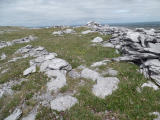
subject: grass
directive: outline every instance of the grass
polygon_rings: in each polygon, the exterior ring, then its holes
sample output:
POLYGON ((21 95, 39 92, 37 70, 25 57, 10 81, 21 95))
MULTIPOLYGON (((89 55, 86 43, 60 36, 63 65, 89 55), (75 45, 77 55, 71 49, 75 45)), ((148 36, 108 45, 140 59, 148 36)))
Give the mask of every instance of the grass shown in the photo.
MULTIPOLYGON (((6 27, 0 27, 0 31, 4 31, 4 34, 0 34, 0 40, 5 41, 11 41, 15 39, 19 39, 33 34, 33 35, 38 37, 38 39, 29 43, 18 44, 8 47, 0 49, 0 55, 4 52, 7 56, 6 60, 0 61, 1 72, 6 69, 10 68, 8 72, 0 76, 0 84, 4 83, 11 80, 19 80, 23 78, 29 79, 26 81, 24 81, 20 84, 16 84, 12 86, 12 90, 17 91, 13 96, 3 96, 0 100, 0 120, 3 119, 12 113, 17 106, 22 106, 24 103, 27 107, 23 110, 23 114, 21 118, 25 116, 35 107, 38 102, 32 98, 34 94, 39 92, 41 94, 46 92, 46 84, 49 79, 47 76, 42 73, 38 72, 39 68, 37 68, 37 72, 27 76, 23 76, 23 71, 29 67, 29 60, 34 58, 27 58, 19 60, 13 63, 7 63, 8 60, 12 59, 14 52, 19 49, 29 44, 34 46, 43 46, 49 52, 54 52, 58 54, 58 57, 64 59, 72 65, 72 68, 76 69, 80 65, 85 65, 88 67, 95 62, 101 61, 107 58, 111 58, 121 56, 115 53, 115 48, 105 48, 100 45, 94 46, 91 45, 91 41, 96 37, 102 37, 106 42, 111 36, 100 35, 97 33, 91 33, 84 35, 80 33, 88 29, 83 27, 79 28, 74 28, 77 34, 65 34, 62 36, 56 36, 52 35, 52 32, 62 30, 59 28, 27 29, 16 27, 6 27), (8 30, 14 30, 12 31, 6 31, 8 30)), ((110 119, 113 117, 126 120, 131 119, 141 119, 146 120, 155 118, 156 116, 148 114, 151 112, 160 112, 160 90, 155 91, 151 88, 146 87, 141 90, 143 92, 139 93, 137 92, 136 88, 141 86, 144 82, 153 80, 147 79, 141 74, 137 72, 138 66, 136 65, 125 62, 117 63, 119 62, 107 62, 107 65, 103 65, 98 67, 98 72, 101 73, 108 70, 108 68, 112 68, 120 73, 118 73, 117 77, 120 80, 119 87, 113 94, 108 96, 107 95, 105 99, 101 99, 95 96, 92 92, 92 86, 96 83, 91 80, 81 78, 77 79, 73 79, 67 76, 67 85, 63 87, 59 90, 60 93, 64 93, 76 91, 74 95, 78 100, 79 104, 74 105, 70 110, 60 112, 53 110, 49 107, 40 106, 38 113, 36 117, 37 120, 44 119, 48 120, 53 119, 59 119, 62 117, 66 120, 79 120, 83 119, 92 120, 99 120, 110 119), (84 86, 77 86, 82 81, 80 80, 84 80, 84 86), (108 115, 105 111, 111 111, 108 115)), ((104 77, 108 77, 107 73, 104 77)))

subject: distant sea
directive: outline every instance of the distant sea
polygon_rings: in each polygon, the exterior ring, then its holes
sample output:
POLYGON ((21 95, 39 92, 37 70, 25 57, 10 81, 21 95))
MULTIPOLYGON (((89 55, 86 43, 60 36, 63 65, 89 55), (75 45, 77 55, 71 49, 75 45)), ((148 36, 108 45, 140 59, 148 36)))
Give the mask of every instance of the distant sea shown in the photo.
MULTIPOLYGON (((159 29, 160 31, 160 22, 137 22, 133 23, 103 23, 102 25, 104 26, 106 24, 110 26, 111 27, 123 27, 131 29, 140 28, 150 29, 154 28, 155 29, 159 29)), ((34 26, 32 27, 29 28, 41 28, 52 27, 50 26, 34 26)), ((69 25, 71 27, 82 26, 84 25, 69 25)))
POLYGON ((136 28, 140 28, 151 29, 152 28, 156 29, 160 29, 160 22, 138 22, 134 23, 116 23, 108 24, 109 26, 114 27, 123 27, 132 29, 136 28))

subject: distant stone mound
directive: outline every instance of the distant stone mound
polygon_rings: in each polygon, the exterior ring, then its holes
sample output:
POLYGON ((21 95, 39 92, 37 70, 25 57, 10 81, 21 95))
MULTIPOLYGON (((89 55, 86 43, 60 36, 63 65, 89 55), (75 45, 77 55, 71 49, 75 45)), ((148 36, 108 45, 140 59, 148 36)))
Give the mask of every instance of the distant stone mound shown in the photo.
POLYGON ((102 25, 94 21, 90 22, 89 22, 84 26, 87 27, 94 28, 98 27, 102 27, 102 25))

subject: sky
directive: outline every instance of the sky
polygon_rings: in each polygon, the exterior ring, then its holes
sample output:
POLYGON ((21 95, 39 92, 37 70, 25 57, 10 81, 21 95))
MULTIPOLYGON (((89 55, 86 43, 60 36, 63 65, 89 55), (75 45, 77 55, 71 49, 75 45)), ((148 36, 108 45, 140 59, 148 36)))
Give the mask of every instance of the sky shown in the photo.
POLYGON ((160 0, 0 0, 0 26, 25 26, 29 27, 34 26, 41 26, 64 25, 83 25, 90 21, 95 21, 102 24, 117 23, 143 22, 158 21, 160 21, 160 0))

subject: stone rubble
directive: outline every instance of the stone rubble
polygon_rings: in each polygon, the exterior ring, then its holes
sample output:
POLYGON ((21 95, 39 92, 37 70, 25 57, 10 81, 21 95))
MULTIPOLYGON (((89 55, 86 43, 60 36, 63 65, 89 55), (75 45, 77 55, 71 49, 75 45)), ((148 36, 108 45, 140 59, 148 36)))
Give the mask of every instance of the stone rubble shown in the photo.
MULTIPOLYGON (((35 99, 39 99, 43 106, 48 106, 51 101, 51 107, 52 109, 61 110, 59 111, 68 109, 76 103, 78 103, 78 100, 75 98, 70 96, 66 96, 55 99, 54 98, 51 94, 52 91, 56 92, 65 85, 66 85, 66 74, 72 70, 72 68, 70 64, 64 60, 59 58, 56 58, 57 54, 55 53, 50 53, 48 52, 42 47, 41 46, 33 48, 32 46, 28 45, 27 46, 20 49, 15 52, 17 53, 21 53, 24 57, 27 53, 29 56, 33 56, 37 58, 30 60, 30 67, 26 69, 23 73, 23 75, 26 75, 36 72, 36 67, 40 67, 39 73, 40 72, 44 72, 50 79, 51 80, 47 82, 46 87, 46 93, 43 93, 42 95, 34 97, 35 99), (55 104, 56 103, 54 101, 59 102, 55 104), (55 105, 59 105, 57 106, 55 108, 55 105), (62 102, 63 100, 64 102, 64 103, 62 102)), ((81 77, 76 73, 74 72, 74 77, 81 77)), ((31 113, 31 117, 35 117, 32 115, 31 113)), ((73 75, 73 70, 72 73, 69 73, 73 75)))
POLYGON ((68 34, 72 34, 76 32, 72 29, 67 29, 65 30, 63 32, 63 30, 51 33, 53 34, 51 35, 57 35, 66 34, 64 33, 68 34))
POLYGON ((12 46, 12 45, 21 43, 25 43, 33 41, 36 39, 38 39, 38 38, 30 35, 29 37, 25 37, 20 39, 18 39, 11 41, 6 42, 4 41, 0 41, 0 49, 4 47, 12 46))
POLYGON ((10 81, 3 84, 0 84, 0 98, 4 95, 11 95, 15 92, 11 89, 13 85, 17 84, 21 84, 22 81, 26 81, 29 79, 25 79, 23 78, 19 81, 10 81))
POLYGON ((97 27, 92 30, 94 32, 98 32, 103 35, 112 35, 112 36, 108 42, 101 42, 103 43, 102 46, 105 47, 111 47, 115 48, 122 53, 122 57, 114 58, 111 60, 118 61, 126 61, 133 62, 139 65, 141 69, 141 73, 145 75, 146 78, 152 78, 159 86, 160 84, 160 36, 159 31, 153 29, 147 30, 146 30, 143 28, 137 28, 134 30, 129 29, 120 27, 114 27, 104 26, 102 27, 97 27))
POLYGON ((103 41, 104 40, 100 37, 97 37, 93 39, 92 42, 97 43, 99 43, 103 41))
MULTIPOLYGON (((114 90, 118 89, 119 78, 114 77, 102 77, 99 73, 84 66, 77 67, 77 69, 82 69, 81 73, 73 70, 70 64, 66 61, 60 58, 56 58, 57 54, 55 53, 49 53, 44 47, 38 46, 40 47, 35 47, 28 45, 20 49, 15 52, 15 55, 19 53, 23 56, 21 57, 16 57, 7 62, 14 62, 20 59, 32 56, 37 58, 30 60, 30 67, 26 69, 23 73, 24 76, 28 75, 32 73, 36 72, 36 68, 39 67, 40 68, 39 72, 42 72, 47 75, 51 80, 46 83, 47 90, 46 88, 46 93, 39 95, 35 93, 34 98, 38 100, 44 106, 51 106, 51 109, 59 111, 64 111, 68 109, 77 103, 79 103, 75 97, 72 97, 73 94, 64 95, 60 95, 55 98, 55 96, 51 95, 51 92, 58 92, 59 89, 66 85, 66 75, 74 79, 78 79, 82 77, 88 79, 92 80, 97 82, 92 88, 92 93, 96 96, 103 99, 108 95, 111 95, 114 90)), ((156 30, 152 29, 150 30, 146 30, 142 28, 137 28, 133 31, 125 28, 121 28, 105 26, 103 27, 99 24, 93 21, 94 22, 88 22, 85 26, 90 28, 94 28, 93 30, 83 31, 82 34, 85 34, 94 32, 98 32, 104 35, 113 35, 108 42, 104 41, 103 43, 103 38, 98 37, 91 41, 97 43, 102 43, 102 47, 107 47, 116 48, 116 53, 122 52, 122 57, 115 58, 112 60, 119 61, 128 61, 136 63, 141 66, 140 72, 145 75, 146 78, 151 78, 155 80, 158 85, 160 85, 160 34, 158 34, 156 30)), ((11 83, 13 86, 13 82, 10 83, 8 82, 9 85, 5 89, 4 87, 6 83, 4 85, 0 85, 0 98, 5 94, 12 94, 13 92, 11 88, 11 83)), ((16 109, 9 117, 5 118, 5 120, 17 120, 21 116, 22 112, 20 109, 16 109)), ((35 40, 35 38, 31 36, 28 38, 24 38, 20 42, 19 40, 15 40, 11 42, 6 42, 7 46, 11 46, 12 44, 23 43, 35 40)), ((31 111, 26 117, 22 118, 22 120, 34 120, 37 113, 37 108, 35 112, 31 111)), ((64 31, 53 32, 53 35, 60 35, 64 33, 74 33, 75 31, 71 29, 67 29, 64 31)), ((144 83, 141 87, 153 87, 153 89, 158 90, 158 86, 148 81, 148 83, 144 83)), ((96 67, 102 65, 107 65, 106 62, 111 60, 102 60, 104 61, 97 62, 92 64, 91 67, 96 67)), ((116 76, 119 72, 110 68, 105 72, 111 76, 116 76)), ((84 81, 83 80, 76 86, 84 85, 84 81)), ((2 41, 0 44, 0 48, 6 45, 2 41)), ((138 86, 137 91, 141 92, 141 90, 138 86)), ((152 113, 159 115, 159 113, 152 113)), ((1 58, 6 58, 2 57, 1 58)))

